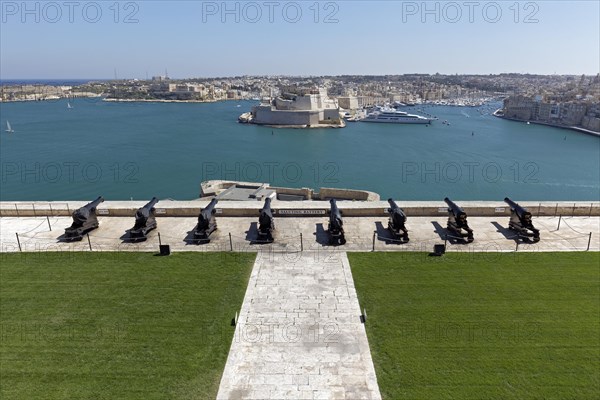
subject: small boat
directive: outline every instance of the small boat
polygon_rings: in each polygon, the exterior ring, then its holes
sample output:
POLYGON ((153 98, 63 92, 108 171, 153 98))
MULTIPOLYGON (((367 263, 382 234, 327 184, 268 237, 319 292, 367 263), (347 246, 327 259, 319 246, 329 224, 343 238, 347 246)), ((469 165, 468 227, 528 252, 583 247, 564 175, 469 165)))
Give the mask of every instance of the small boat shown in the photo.
POLYGON ((11 126, 8 120, 6 122, 6 132, 10 133, 14 133, 14 131, 11 126))
POLYGON ((72 109, 73 108, 69 101, 67 103, 67 109, 72 109))

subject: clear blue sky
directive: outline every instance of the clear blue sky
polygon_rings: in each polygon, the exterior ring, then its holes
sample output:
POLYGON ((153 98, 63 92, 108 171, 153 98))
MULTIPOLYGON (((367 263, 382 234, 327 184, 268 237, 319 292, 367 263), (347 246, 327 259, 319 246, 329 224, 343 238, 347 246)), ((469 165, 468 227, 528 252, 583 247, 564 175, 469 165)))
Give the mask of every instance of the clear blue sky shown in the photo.
POLYGON ((52 2, 29 2, 26 10, 20 1, 1 1, 0 79, 36 78, 113 78, 115 69, 119 78, 139 78, 167 73, 174 78, 267 74, 306 75, 434 73, 481 73, 522 72, 546 74, 597 74, 600 70, 600 1, 465 1, 448 2, 396 1, 340 1, 336 2, 286 1, 226 2, 230 13, 225 13, 222 1, 156 1, 118 2, 119 13, 114 6, 115 1, 73 1, 74 6, 67 6, 63 0, 52 2))

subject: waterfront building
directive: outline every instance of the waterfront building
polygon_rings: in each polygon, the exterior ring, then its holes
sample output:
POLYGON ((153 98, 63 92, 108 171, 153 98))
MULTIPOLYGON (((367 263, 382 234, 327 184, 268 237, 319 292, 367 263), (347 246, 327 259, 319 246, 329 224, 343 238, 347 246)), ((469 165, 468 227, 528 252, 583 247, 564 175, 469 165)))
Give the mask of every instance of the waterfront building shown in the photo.
POLYGON ((319 127, 328 126, 341 127, 345 125, 340 117, 340 109, 336 100, 328 97, 325 89, 313 88, 304 88, 288 87, 283 89, 281 95, 272 99, 267 103, 262 103, 252 109, 250 122, 257 124, 278 126, 276 125, 303 127, 319 127))

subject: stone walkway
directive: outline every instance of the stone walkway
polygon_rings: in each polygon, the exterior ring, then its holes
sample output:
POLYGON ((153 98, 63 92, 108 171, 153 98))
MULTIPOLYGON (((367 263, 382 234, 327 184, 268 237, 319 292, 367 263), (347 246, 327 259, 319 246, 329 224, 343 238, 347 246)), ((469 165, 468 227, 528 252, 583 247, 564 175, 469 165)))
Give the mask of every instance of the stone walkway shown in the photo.
POLYGON ((360 319, 360 310, 346 252, 336 251, 327 253, 319 252, 289 253, 258 253, 240 314, 235 334, 219 389, 217 399, 381 399, 365 330, 360 319))

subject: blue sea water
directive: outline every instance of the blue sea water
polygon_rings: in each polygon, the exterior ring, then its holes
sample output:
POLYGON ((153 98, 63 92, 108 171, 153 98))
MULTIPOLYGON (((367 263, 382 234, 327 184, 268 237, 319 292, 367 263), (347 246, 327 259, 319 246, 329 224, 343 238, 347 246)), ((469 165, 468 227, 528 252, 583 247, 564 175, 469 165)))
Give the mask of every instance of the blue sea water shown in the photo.
POLYGON ((318 188, 333 187, 371 190, 387 197, 408 200, 440 200, 447 196, 457 200, 500 200, 507 196, 520 200, 600 200, 600 138, 568 130, 498 119, 490 114, 499 104, 476 108, 436 106, 407 107, 408 112, 433 114, 440 119, 429 126, 361 123, 349 123, 345 129, 278 129, 237 123, 237 117, 256 103, 250 101, 207 103, 115 103, 92 99, 75 99, 68 110, 66 100, 0 104, 0 155, 1 177, 0 200, 86 200, 101 195, 111 200, 160 198, 191 199, 198 197, 201 180, 217 179, 269 182, 277 186, 318 188), (5 133, 7 119, 15 133, 5 133))

